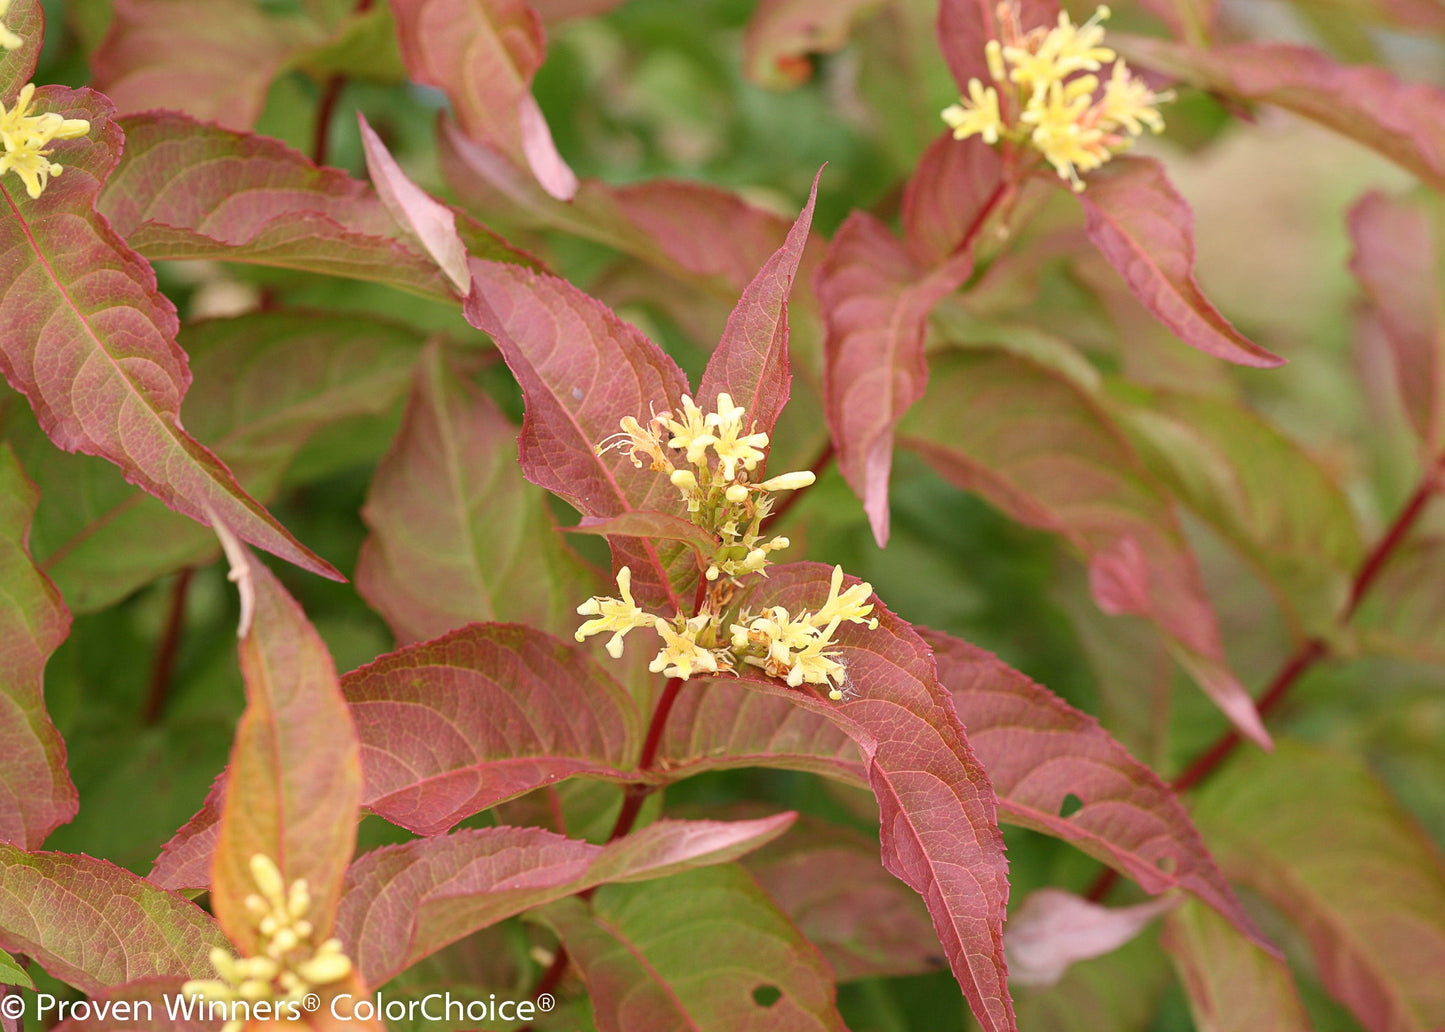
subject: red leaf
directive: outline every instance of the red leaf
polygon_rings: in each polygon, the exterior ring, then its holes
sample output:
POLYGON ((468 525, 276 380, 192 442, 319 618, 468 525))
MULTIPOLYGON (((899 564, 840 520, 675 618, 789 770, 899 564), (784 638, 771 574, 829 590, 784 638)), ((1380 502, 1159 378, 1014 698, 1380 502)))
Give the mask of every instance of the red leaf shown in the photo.
POLYGON ((27 396, 43 429, 62 449, 100 456, 118 464, 129 479, 176 510, 209 525, 213 512, 246 540, 308 570, 340 580, 339 573, 296 540, 241 489, 223 463, 180 428, 178 409, 190 381, 185 354, 176 342, 177 323, 174 306, 157 291, 154 272, 93 210, 99 188, 114 165, 122 143, 107 100, 91 91, 46 87, 36 93, 37 109, 90 119, 90 136, 56 148, 65 170, 36 201, 0 183, 0 198, 9 214, 0 221, 0 253, 12 256, 0 269, 0 319, 9 329, 0 343, 0 365, 12 386, 27 396))
MULTIPOLYGON (((985 58, 985 45, 988 40, 1002 38, 995 16, 998 0, 940 0, 937 29, 941 50, 960 92, 966 93, 969 81, 975 77, 986 83, 991 81, 985 58)), ((1059 11, 1058 0, 1021 0, 1018 5, 1021 13, 1021 23, 1024 30, 1056 24, 1059 11)))
MULTIPOLYGON (((857 697, 835 705, 757 674, 738 677, 750 688, 792 700, 794 704, 830 719, 853 738, 866 758, 869 784, 879 802, 883 865, 922 896, 955 975, 985 1032, 1015 1029, 1003 952, 1002 926, 1008 890, 1002 838, 997 828, 994 795, 989 779, 970 747, 947 690, 939 684, 930 648, 911 628, 875 601, 876 630, 845 624, 834 637, 857 697)), ((784 606, 790 613, 818 607, 827 596, 831 571, 815 563, 773 567, 753 603, 784 606)))
POLYGON ((422 245, 456 288, 458 295, 464 298, 471 288, 466 249, 457 233, 455 216, 446 206, 434 200, 409 179, 366 120, 364 115, 357 112, 369 174, 382 202, 395 221, 410 232, 422 245))
MULTIPOLYGON (((310 159, 276 140, 200 124, 182 115, 159 113, 126 119, 126 152, 97 200, 98 208, 133 248, 152 260, 209 258, 289 268, 388 284, 418 294, 452 300, 456 294, 431 257, 394 238, 396 223, 367 185, 336 170, 316 166, 310 159)), ((530 264, 532 260, 508 248, 475 223, 464 219, 460 228, 476 255, 530 264)))
POLYGON ((1215 616, 1172 508, 1145 473, 1128 442, 1095 398, 1068 378, 1044 366, 1006 353, 953 351, 934 357, 933 388, 903 430, 903 443, 923 455, 943 476, 964 489, 977 491, 1013 519, 1064 536, 1090 563, 1095 585, 1105 591, 1099 602, 1115 608, 1148 604, 1144 614, 1166 635, 1173 654, 1232 721, 1257 742, 1269 743, 1250 696, 1227 666, 1215 616))
POLYGON ((904 412, 923 395, 929 374, 924 349, 928 314, 941 299, 964 282, 972 271, 972 251, 965 249, 926 275, 881 222, 864 212, 854 212, 838 231, 814 277, 814 289, 824 314, 826 328, 824 386, 828 422, 837 451, 840 470, 862 500, 876 539, 881 547, 889 537, 888 491, 895 429, 904 412))
POLYGON ((443 831, 463 818, 532 789, 581 774, 622 779, 635 761, 640 735, 632 699, 595 661, 530 627, 495 625, 472 625, 437 640, 397 651, 345 676, 344 687, 360 736, 367 808, 393 822, 424 835, 443 831))
POLYGON ((404 61, 414 79, 446 92, 462 130, 477 141, 495 147, 521 165, 529 167, 548 194, 565 201, 577 191, 577 179, 558 154, 539 106, 529 90, 546 51, 541 21, 523 0, 391 0, 404 61))
POLYGON ((1351 210, 1348 221, 1355 248, 1350 266, 1378 315, 1392 353, 1395 376, 1405 408, 1427 454, 1432 456, 1445 438, 1445 317, 1439 284, 1445 257, 1438 228, 1444 225, 1434 204, 1391 199, 1378 192, 1370 192, 1351 210))
POLYGON ((38 848, 53 829, 75 817, 80 801, 67 772, 65 743, 47 714, 43 692, 43 671, 48 658, 69 633, 71 617, 55 587, 32 563, 26 545, 39 493, 21 469, 8 445, 0 442, 0 842, 9 842, 31 849, 38 848))
POLYGON ((1195 254, 1192 211, 1171 184, 1161 165, 1155 159, 1120 157, 1090 179, 1088 189, 1078 195, 1087 215, 1086 229, 1091 241, 1125 280, 1136 297, 1183 342, 1206 353, 1239 364, 1266 368, 1284 364, 1282 359, 1244 337, 1214 307, 1199 289, 1193 274, 1195 254))
POLYGON ((33 78, 43 44, 45 23, 43 8, 39 0, 14 0, 5 15, 4 26, 12 33, 20 37, 23 43, 12 51, 0 47, 0 97, 8 105, 23 86, 33 78))
POLYGON ((760 0, 750 17, 744 37, 744 74, 753 82, 768 88, 785 89, 796 87, 812 76, 812 64, 807 55, 836 52, 844 46, 858 20, 874 7, 881 6, 881 0, 760 0))
POLYGON ((1109 908, 1059 889, 1041 889, 1030 894, 1010 917, 1006 935, 1006 945, 1012 983, 1016 985, 1055 985, 1072 964, 1109 953, 1131 941, 1158 915, 1178 905, 1179 899, 1163 898, 1127 907, 1109 908))
POLYGON ((227 772, 216 777, 201 809, 165 844, 146 879, 163 888, 179 891, 208 890, 211 883, 211 868, 221 815, 224 806, 227 772))
POLYGON ((1397 163, 1437 190, 1445 189, 1445 92, 1434 86, 1405 82, 1376 66, 1346 67, 1312 48, 1282 43, 1246 43, 1200 51, 1163 41, 1132 37, 1119 41, 1132 60, 1190 80, 1203 87, 1245 100, 1271 103, 1319 123, 1361 143, 1397 163))
POLYGON ((1149 768, 1135 760, 1092 717, 1082 713, 984 650, 937 631, 919 632, 933 649, 941 681, 952 693, 954 706, 969 732, 969 739, 998 793, 1000 813, 1013 822, 1070 841, 1080 849, 1122 871, 1153 895, 1181 887, 1219 911, 1244 933, 1269 950, 1273 948, 1260 935, 1223 878, 1177 797, 1149 768), (1071 795, 1082 804, 1074 813, 1060 816, 1071 795))
POLYGON ((0 948, 30 956, 52 975, 92 996, 137 979, 159 976, 206 977, 211 973, 209 950, 228 943, 213 919, 196 905, 106 861, 54 852, 28 853, 0 843, 0 948))
MULTIPOLYGON (((619 419, 629 414, 644 422, 655 412, 679 408, 688 386, 680 368, 652 342, 601 304, 562 280, 507 265, 472 260, 473 290, 463 309, 469 322, 492 336, 523 389, 526 408, 519 444, 521 466, 528 479, 572 503, 584 515, 606 518, 637 510, 682 513, 683 506, 675 488, 644 463, 640 469, 616 448, 598 455, 597 446, 617 432, 619 419)), ((684 609, 679 592, 698 576, 695 562, 681 545, 665 550, 637 539, 619 538, 614 541, 614 566, 630 565, 633 591, 641 603, 684 609)))
POLYGON ((358 591, 387 621, 401 644, 431 639, 472 621, 517 620, 561 635, 576 630, 576 604, 599 590, 598 577, 560 540, 543 492, 522 480, 516 464, 516 429, 485 394, 451 369, 439 348, 429 347, 417 365, 411 398, 396 442, 377 468, 362 515, 371 531, 360 552, 355 576, 358 591))
POLYGON ((639 510, 608 518, 583 517, 576 526, 564 528, 567 532, 613 537, 617 536, 643 539, 677 541, 687 544, 701 562, 711 556, 719 545, 718 538, 690 521, 674 515, 639 510))
POLYGON ((211 902, 220 924, 247 956, 261 952, 257 929, 243 901, 258 890, 249 865, 258 853, 274 860, 286 885, 305 878, 313 900, 308 914, 318 942, 328 937, 340 895, 342 880, 353 853, 362 781, 357 740, 327 647, 271 572, 220 530, 242 597, 241 665, 248 700, 233 742, 212 867, 211 902))
POLYGON ((660 821, 603 847, 571 839, 537 828, 500 827, 462 831, 371 851, 352 864, 336 931, 370 984, 380 984, 449 943, 513 915, 609 881, 655 878, 701 865, 727 862, 781 834, 795 817, 786 813, 755 821, 719 822, 660 821))
POLYGON ((974 136, 960 142, 945 132, 926 150, 904 188, 902 211, 904 238, 913 259, 925 268, 938 265, 957 251, 972 246, 989 214, 993 211, 1007 187, 1003 179, 1003 163, 996 149, 974 136))
POLYGON ((695 400, 704 411, 715 410, 718 393, 729 392, 734 402, 746 409, 751 422, 763 432, 770 433, 788 398, 791 379, 788 354, 788 298, 804 251, 815 205, 820 170, 813 183, 808 200, 780 249, 762 266, 741 296, 702 377, 695 400))
POLYGON ((158 109, 180 110, 198 119, 241 131, 252 128, 260 115, 273 79, 280 73, 290 55, 308 42, 300 31, 305 23, 273 17, 249 0, 206 0, 201 9, 183 0, 116 0, 109 31, 92 58, 96 87, 110 97, 123 115, 158 109))

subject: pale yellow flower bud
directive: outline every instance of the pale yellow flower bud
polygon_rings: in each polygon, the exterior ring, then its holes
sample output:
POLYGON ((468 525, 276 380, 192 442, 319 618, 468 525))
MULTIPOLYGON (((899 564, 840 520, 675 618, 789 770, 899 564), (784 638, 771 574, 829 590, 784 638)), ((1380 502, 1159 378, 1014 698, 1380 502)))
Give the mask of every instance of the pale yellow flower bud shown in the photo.
POLYGON ((816 481, 816 475, 810 471, 798 471, 780 475, 764 481, 760 486, 763 490, 770 492, 795 490, 810 486, 816 481))
POLYGON ((725 494, 727 501, 734 504, 738 504, 746 500, 750 493, 746 485, 740 484, 732 484, 726 489, 725 494))
POLYGON ((301 978, 312 985, 326 985, 345 978, 352 972, 352 963, 343 953, 337 952, 320 953, 310 960, 298 965, 297 972, 301 978))
POLYGON ((251 857, 249 865, 253 881, 266 899, 277 909, 285 909, 286 889, 282 875, 274 860, 263 854, 257 853, 251 857))

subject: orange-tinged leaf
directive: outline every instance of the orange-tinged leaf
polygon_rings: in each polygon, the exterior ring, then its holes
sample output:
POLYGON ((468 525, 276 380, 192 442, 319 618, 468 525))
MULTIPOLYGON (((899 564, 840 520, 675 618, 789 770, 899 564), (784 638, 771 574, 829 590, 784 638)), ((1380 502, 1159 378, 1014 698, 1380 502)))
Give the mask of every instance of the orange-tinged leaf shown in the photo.
POLYGON ((211 901, 219 922, 247 956, 260 952, 257 931, 243 900, 257 892, 250 861, 259 854, 274 860, 286 885, 305 878, 313 900, 309 914, 317 942, 327 938, 339 900, 344 874, 354 850, 362 781, 358 741, 329 653, 300 608, 266 567, 227 536, 222 528, 222 539, 242 593, 241 665, 248 700, 233 743, 212 868, 211 901))
POLYGON ((35 567, 28 554, 28 535, 39 493, 24 475, 8 445, 0 442, 0 841, 37 849, 53 829, 73 818, 80 802, 67 772, 65 743, 47 714, 43 692, 43 671, 49 656, 69 633, 71 617, 53 584, 35 567))
POLYGON ((0 346, 0 365, 11 385, 27 396, 42 428, 60 448, 108 458, 123 470, 129 479, 178 511, 209 525, 213 512, 240 537, 306 569, 336 579, 340 574, 302 545, 240 487, 222 462, 181 428, 178 409, 190 381, 186 357, 176 341, 177 323, 174 306, 157 291, 153 269, 121 240, 94 207, 101 184, 114 166, 122 143, 108 100, 93 91, 46 87, 36 92, 36 109, 90 120, 90 136, 56 145, 54 159, 65 164, 65 173, 51 182, 40 199, 31 199, 8 177, 0 185, 0 320, 8 327, 0 346))

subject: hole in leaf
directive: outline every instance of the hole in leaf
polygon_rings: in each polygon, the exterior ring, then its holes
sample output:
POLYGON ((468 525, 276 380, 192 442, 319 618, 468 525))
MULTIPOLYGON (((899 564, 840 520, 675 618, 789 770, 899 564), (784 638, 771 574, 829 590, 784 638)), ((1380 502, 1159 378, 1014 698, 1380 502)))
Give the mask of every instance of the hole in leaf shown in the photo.
POLYGON ((1070 793, 1064 797, 1060 807, 1060 817, 1064 818, 1068 818, 1083 808, 1083 802, 1077 795, 1070 793))
POLYGON ((778 1002, 782 995, 781 989, 772 985, 760 985, 753 990, 752 997, 755 1003, 764 1008, 770 1008, 778 1002))

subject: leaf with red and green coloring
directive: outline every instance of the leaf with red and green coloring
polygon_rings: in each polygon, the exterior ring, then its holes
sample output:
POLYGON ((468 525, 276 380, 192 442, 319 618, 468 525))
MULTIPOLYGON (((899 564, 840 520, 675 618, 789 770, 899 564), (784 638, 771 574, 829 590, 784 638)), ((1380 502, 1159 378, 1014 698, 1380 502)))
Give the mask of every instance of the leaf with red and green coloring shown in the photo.
POLYGON ((794 88, 811 79, 813 68, 809 55, 835 52, 846 44, 857 22, 882 4, 880 0, 760 0, 749 19, 744 38, 743 72, 752 82, 768 88, 782 90, 794 88))
POLYGON ((199 8, 193 0, 116 0, 109 31, 92 58, 96 87, 108 95, 123 115, 159 109, 180 110, 200 120, 239 130, 250 130, 259 118, 272 83, 293 53, 320 40, 314 26, 302 19, 278 17, 250 0, 206 0, 199 8))
POLYGON ((463 132, 475 140, 495 147, 520 165, 529 167, 547 194, 566 201, 576 193, 578 181, 556 150, 544 116, 531 92, 531 82, 545 55, 545 40, 540 17, 522 0, 391 0, 403 57, 413 79, 445 92, 463 132))
POLYGON ((372 532, 361 547, 355 576, 358 591, 387 621, 400 644, 432 639, 466 623, 515 619, 560 635, 577 628, 576 605, 600 590, 600 578, 561 541, 543 492, 523 480, 516 466, 516 430, 486 394, 452 369, 439 348, 431 345, 417 365, 412 393, 399 435, 374 475, 362 516, 372 532))
POLYGON ((102 860, 51 852, 30 853, 0 843, 0 948, 29 956, 53 976, 92 996, 137 979, 158 976, 202 978, 211 976, 209 950, 230 945, 210 915, 180 895, 157 888, 144 879, 102 860))
POLYGON ((8 445, 0 441, 0 841, 37 849, 53 829, 75 817, 80 802, 67 770, 65 743, 46 712, 42 676, 49 657, 69 633, 71 617, 54 585, 35 567, 28 552, 28 537, 39 492, 25 476, 8 445))
MULTIPOLYGON (((602 304, 565 281, 515 266, 472 260, 473 291, 463 307, 468 322, 492 336, 524 392, 525 412, 519 444, 521 468, 528 479, 565 499, 586 516, 607 518, 638 510, 683 514, 685 510, 677 489, 643 457, 635 467, 632 458, 616 447, 599 453, 598 447, 618 433, 620 419, 630 415, 646 426, 654 413, 680 409, 682 395, 689 390, 685 375, 660 348, 602 304)), ((694 560, 684 545, 659 546, 632 538, 612 539, 614 567, 630 566, 638 602, 683 611, 682 591, 689 595, 698 575, 694 560)))
POLYGON ((836 991, 826 961, 744 870, 722 865, 636 886, 604 886, 589 903, 568 899, 541 910, 537 916, 557 933, 586 983, 598 1032, 660 1032, 683 1029, 699 1032, 841 1032, 846 1028, 836 1008, 836 991))
MULTIPOLYGON (((976 78, 985 83, 993 81, 986 64, 985 45, 991 39, 1002 39, 1002 32, 996 18, 997 0, 941 0, 938 10, 937 27, 939 46, 960 92, 967 94, 969 80, 976 78)), ((1021 26, 1025 32, 1038 27, 1051 27, 1057 23, 1059 12, 1059 0, 1021 0, 1018 4, 1021 26)))
POLYGON ((763 265, 745 289, 730 316, 722 336, 701 378, 695 401, 705 411, 714 411, 719 393, 729 393, 734 403, 746 409, 749 425, 770 434, 789 396, 791 377, 788 350, 788 299, 805 249, 822 169, 814 178, 809 198, 780 248, 763 265))
MULTIPOLYGON (((865 756, 869 784, 880 804, 882 864, 923 898, 951 967, 985 1032, 1016 1029, 1008 988, 1002 929, 1008 895, 1007 866, 997 822, 994 791, 984 768, 972 750, 947 689, 939 683, 931 648, 910 626, 873 600, 877 629, 844 623, 832 638, 857 697, 836 704, 764 676, 757 667, 743 667, 733 682, 791 701, 794 705, 825 717, 853 738, 865 756)), ((800 563, 769 568, 769 576, 746 602, 754 608, 779 604, 791 613, 820 607, 828 596, 831 570, 818 564, 800 563)))
POLYGON ((1397 549, 1382 570, 1353 621, 1360 628, 1362 645, 1371 652, 1399 656, 1424 664, 1445 664, 1445 642, 1441 639, 1440 628, 1445 625, 1445 539, 1437 534, 1422 534, 1397 549))
POLYGON ((1106 907, 1061 889, 1046 888, 1032 892, 1010 916, 1005 938, 1011 983, 1015 986, 1051 986, 1057 984, 1074 964, 1111 953, 1136 938, 1154 918, 1178 905, 1179 899, 1166 897, 1124 907, 1106 907))
POLYGON ((409 179, 362 114, 357 113, 369 175, 383 204, 396 222, 414 236, 450 280, 461 297, 465 297, 471 287, 466 250, 457 232, 455 215, 448 207, 433 199, 409 179))
POLYGON ((922 267, 933 268, 960 250, 972 247, 986 221, 1008 188, 1003 179, 1003 162, 997 150, 976 137, 956 141, 947 131, 936 139, 923 154, 904 188, 902 207, 903 238, 913 259, 922 267))
POLYGON ((796 832, 750 855, 742 862, 765 891, 827 959, 838 983, 864 978, 916 975, 938 970, 946 963, 940 954, 926 909, 916 894, 879 865, 877 839, 845 827, 803 817, 796 832))
POLYGON ((201 809, 165 844, 147 876, 147 880, 163 888, 178 891, 209 890, 212 863, 225 797, 227 776, 224 772, 216 777, 201 809))
MULTIPOLYGON (((191 324, 182 329, 195 379, 183 407, 183 424, 225 462, 245 489, 264 503, 275 497, 306 443, 330 427, 384 421, 404 395, 421 338, 416 330, 373 317, 275 311, 191 324)), ((219 551, 215 535, 125 483, 117 469, 56 451, 36 428, 10 425, 43 494, 34 539, 35 553, 75 612, 93 611, 111 605, 168 572, 210 561, 219 551)), ((378 433, 348 434, 307 470, 316 478, 348 465, 375 461, 386 444, 378 433)))
POLYGON ((443 831, 465 817, 538 787, 579 775, 623 779, 635 761, 641 736, 632 699, 597 662, 553 637, 520 625, 470 625, 439 639, 397 651, 344 676, 343 686, 361 743, 365 806, 388 820, 424 835, 443 831))
POLYGON ((354 852, 362 783, 359 742, 328 651, 301 609, 270 571, 220 530, 242 598, 241 670, 246 686, 247 706, 238 725, 231 752, 212 865, 211 902, 218 920, 245 955, 258 954, 261 946, 253 919, 243 902, 258 890, 249 865, 258 853, 274 860, 286 885, 305 878, 313 900, 308 916, 320 941, 328 936, 340 896, 344 874, 354 852))
POLYGON ((157 291, 153 269, 121 240, 94 208, 100 186, 114 166, 123 141, 107 100, 93 91, 46 87, 36 92, 36 109, 91 121, 89 137, 57 144, 52 159, 65 165, 65 174, 52 181, 41 198, 32 201, 11 177, 0 185, 0 322, 8 328, 0 345, 0 367, 13 387, 27 396, 42 428, 59 447, 105 458, 123 469, 127 478, 179 512, 210 525, 212 512, 244 539, 310 571, 333 578, 341 576, 327 563, 302 545, 241 488, 221 461, 180 427, 179 408, 191 380, 186 357, 176 341, 177 323, 174 306, 157 291))
POLYGON ((710 557, 719 547, 719 540, 712 534, 688 520, 671 514, 638 510, 611 517, 583 517, 576 525, 564 528, 566 532, 611 537, 617 536, 644 539, 675 541, 686 544, 701 561, 710 557))
POLYGON ((758 820, 729 822, 663 820, 605 846, 569 839, 540 828, 498 827, 466 830, 375 850, 355 860, 348 874, 347 889, 337 923, 337 933, 369 983, 379 985, 411 965, 451 943, 503 919, 606 882, 658 878, 703 865, 725 863, 772 840, 790 825, 795 815, 786 813, 758 820))
POLYGON ((1445 440, 1445 309, 1440 286, 1445 265, 1445 218, 1434 198, 1394 199, 1373 190, 1352 208, 1347 221, 1355 248, 1349 265, 1378 316, 1393 358, 1394 374, 1405 409, 1427 455, 1434 455, 1445 440))
POLYGON ((1196 1028, 1202 1032, 1256 1032, 1265 1028, 1275 1032, 1312 1032, 1312 1026, 1302 1004, 1288 964, 1247 939, 1215 913, 1189 900, 1165 918, 1161 944, 1168 953, 1187 993, 1196 1028))
POLYGON ((1088 188, 1077 196, 1085 210, 1087 235, 1107 261, 1118 271, 1136 297, 1181 341, 1208 354, 1241 365, 1270 368, 1283 364, 1284 360, 1246 338, 1223 317, 1198 287, 1194 277, 1195 250, 1192 211, 1170 182, 1161 164, 1155 159, 1123 157, 1090 177, 1088 188))
POLYGON ((1062 839, 1123 872, 1152 894, 1183 888, 1221 913, 1245 934, 1265 944, 1222 875, 1179 799, 1148 767, 1131 757, 1093 717, 1081 712, 986 651, 941 632, 919 630, 933 650, 941 683, 950 690, 959 718, 969 730, 969 740, 995 787, 1001 818, 1062 839), (1072 800, 1081 804, 1065 817, 1062 812, 1072 800))
POLYGON ((1088 560, 1093 597, 1106 612, 1145 615, 1164 633, 1176 658, 1239 729, 1261 744, 1269 741, 1251 698, 1227 666, 1215 616, 1174 512, 1147 474, 1128 441, 1095 397, 1058 371, 1014 355, 989 351, 948 351, 933 357, 933 387, 899 432, 902 445, 918 452, 954 485, 977 492, 1013 519, 1060 535, 1088 560))
POLYGON ((1361 760, 1345 753, 1284 741, 1272 757, 1249 756, 1229 767, 1201 793, 1193 814, 1227 876, 1262 897, 1289 918, 1308 940, 1321 984, 1347 1006, 1368 1032, 1425 1032, 1445 1026, 1445 984, 1438 976, 1445 967, 1445 864, 1438 849, 1361 760))
POLYGON ((0 98, 8 107, 23 86, 33 78, 43 43, 45 23, 43 8, 39 0, 13 0, 3 20, 4 27, 22 40, 21 45, 13 50, 0 48, 0 98))
POLYGON ((814 277, 814 289, 825 319, 824 395, 827 417, 841 472, 862 501, 879 547, 888 541, 890 521, 888 499, 895 429, 906 410, 923 396, 929 373, 924 348, 929 313, 942 298, 962 284, 972 271, 972 251, 966 248, 931 271, 924 271, 878 219, 862 211, 853 213, 835 235, 814 277))
MULTIPOLYGON (((151 260, 214 259, 279 267, 381 283, 421 295, 453 301, 457 294, 432 258, 398 238, 398 225, 368 185, 337 170, 316 166, 309 158, 274 139, 203 124, 181 114, 160 112, 124 119, 125 153, 101 192, 96 207, 135 250, 151 260)), ((511 249, 468 218, 457 226, 475 255, 532 265, 531 259, 511 249)))
POLYGON ((1131 60, 1236 99, 1273 104, 1314 121, 1381 153, 1438 191, 1445 188, 1445 92, 1436 86, 1406 82, 1378 66, 1344 66, 1313 48, 1283 43, 1243 43, 1202 51, 1160 40, 1129 37, 1118 41, 1131 60))

